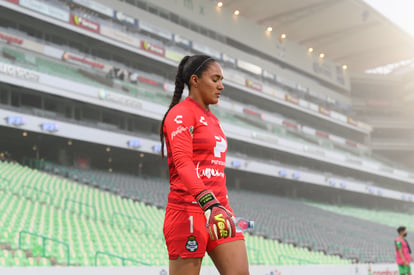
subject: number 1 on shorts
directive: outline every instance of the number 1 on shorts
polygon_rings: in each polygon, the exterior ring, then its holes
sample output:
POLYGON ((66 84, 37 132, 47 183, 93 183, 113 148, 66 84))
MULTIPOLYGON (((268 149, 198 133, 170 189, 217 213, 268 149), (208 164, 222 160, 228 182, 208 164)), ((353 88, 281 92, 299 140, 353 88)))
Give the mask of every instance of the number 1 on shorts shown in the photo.
POLYGON ((193 231, 193 216, 189 216, 190 224, 190 232, 192 235, 193 231))

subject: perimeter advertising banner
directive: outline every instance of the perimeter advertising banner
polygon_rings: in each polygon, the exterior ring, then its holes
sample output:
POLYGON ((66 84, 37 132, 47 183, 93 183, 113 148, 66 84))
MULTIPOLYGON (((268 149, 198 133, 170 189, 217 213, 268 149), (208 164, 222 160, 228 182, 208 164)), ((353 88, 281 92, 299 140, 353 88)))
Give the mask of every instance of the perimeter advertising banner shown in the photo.
POLYGON ((139 27, 140 29, 153 34, 157 36, 168 40, 172 40, 173 36, 172 32, 169 31, 165 29, 144 21, 140 20, 139 23, 139 27))
POLYGON ((251 80, 250 79, 246 79, 245 82, 245 86, 249 88, 254 90, 259 91, 261 92, 263 88, 262 84, 251 80))
POLYGON ((100 63, 96 61, 89 59, 83 56, 78 55, 73 53, 65 52, 62 57, 63 60, 68 62, 73 63, 80 65, 84 65, 85 66, 103 70, 105 68, 105 64, 100 63))
POLYGON ((69 18, 69 10, 65 10, 54 6, 45 2, 44 2, 37 0, 19 0, 19 5, 38 12, 63 21, 68 22, 69 18))
POLYGON ((355 120, 349 117, 347 119, 347 123, 354 126, 358 126, 358 122, 355 120))
POLYGON ((114 10, 111 8, 103 4, 99 3, 99 1, 85 0, 71 0, 75 3, 83 6, 89 9, 97 12, 106 16, 111 17, 113 16, 114 10))
POLYGON ((156 55, 164 57, 165 55, 165 49, 162 47, 151 43, 151 42, 142 40, 144 41, 141 41, 141 48, 146 51, 156 55))
POLYGON ((113 17, 114 19, 123 23, 125 23, 131 26, 136 27, 138 26, 138 20, 135 18, 119 11, 114 11, 113 17))
POLYGON ((70 22, 71 24, 86 30, 96 33, 100 33, 100 27, 99 23, 84 18, 74 14, 70 14, 70 22))
POLYGON ((285 94, 285 101, 292 103, 296 105, 299 105, 299 100, 298 98, 288 94, 285 94))
POLYGON ((12 43, 19 44, 21 45, 23 43, 23 39, 21 39, 17 37, 10 35, 6 33, 0 32, 0 40, 4 40, 8 42, 10 44, 14 44, 12 43))
MULTIPOLYGON (((393 275, 398 275, 397 266, 392 264, 354 265, 312 265, 290 266, 250 266, 250 275, 296 275, 300 274, 313 275, 393 275)), ((48 275, 57 274, 64 275, 75 274, 82 275, 101 274, 105 275, 121 273, 124 275, 169 275, 168 266, 154 267, 35 267, 26 267, 0 268, 1 274, 30 274, 32 273, 48 275)), ((203 266, 200 271, 200 275, 220 275, 215 266, 203 266)))
POLYGON ((170 60, 177 61, 175 62, 180 62, 183 57, 185 56, 185 54, 177 52, 173 50, 166 49, 165 53, 165 57, 170 60))
POLYGON ((325 108, 321 106, 319 106, 319 113, 320 113, 326 116, 330 116, 331 112, 330 110, 325 108))
POLYGON ((101 35, 112 38, 113 39, 135 47, 140 47, 141 40, 137 37, 135 37, 135 34, 125 32, 103 25, 101 26, 100 27, 100 31, 101 35))
POLYGON ((10 64, 0 63, 0 74, 4 74, 13 77, 21 79, 36 82, 40 81, 39 80, 39 74, 30 70, 27 70, 23 68, 10 64))

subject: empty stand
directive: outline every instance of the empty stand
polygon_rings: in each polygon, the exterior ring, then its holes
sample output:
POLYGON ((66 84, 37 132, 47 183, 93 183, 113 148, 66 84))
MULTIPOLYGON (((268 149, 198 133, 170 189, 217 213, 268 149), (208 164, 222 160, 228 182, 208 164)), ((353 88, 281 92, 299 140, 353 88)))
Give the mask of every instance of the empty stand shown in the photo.
MULTIPOLYGON (((61 177, 53 176, 15 164, 0 162, 0 186, 1 206, 0 221, 1 225, 0 242, 5 251, 0 259, 0 264, 5 266, 18 265, 71 265, 90 266, 97 265, 110 266, 133 265, 168 265, 168 257, 161 230, 163 222, 164 210, 135 200, 127 199, 104 190, 77 183, 61 177), (24 260, 26 255, 32 255, 33 260, 24 260)), ((307 249, 295 247, 291 244, 285 244, 259 236, 246 234, 249 259, 252 264, 329 264, 350 263, 336 256, 327 256, 320 252, 312 252, 307 249)), ((96 171, 89 174, 99 182, 105 178, 114 182, 119 190, 130 188, 128 184, 117 184, 121 182, 137 185, 148 185, 139 191, 146 194, 167 193, 169 188, 164 181, 157 179, 142 179, 129 176, 115 175, 96 171)), ((63 168, 54 167, 50 171, 60 174, 63 168)), ((207 257, 202 264, 211 265, 211 260, 207 257)))
MULTIPOLYGON (((256 221, 255 235, 277 240, 281 242, 329 254, 336 255, 360 261, 375 262, 389 261, 394 255, 393 247, 388 245, 394 234, 394 228, 377 223, 329 212, 296 200, 251 192, 230 190, 229 195, 231 204, 237 215, 256 221), (256 209, 261 209, 260 213, 256 209)), ((165 208, 168 191, 168 183, 165 179, 145 178, 138 178, 134 176, 98 171, 86 171, 61 166, 46 162, 40 167, 50 172, 75 179, 80 182, 86 182, 102 189, 107 190, 125 197, 155 205, 160 208, 165 208)))

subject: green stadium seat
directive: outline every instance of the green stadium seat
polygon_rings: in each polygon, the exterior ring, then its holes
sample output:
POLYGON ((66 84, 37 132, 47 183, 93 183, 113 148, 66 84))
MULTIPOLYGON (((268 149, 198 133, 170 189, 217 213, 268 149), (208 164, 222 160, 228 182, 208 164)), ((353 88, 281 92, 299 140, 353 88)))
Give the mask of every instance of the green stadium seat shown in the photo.
MULTIPOLYGON (((165 211, 152 206, 119 197, 113 194, 43 173, 15 164, 0 162, 0 176, 13 178, 12 183, 5 192, 0 192, 0 205, 2 210, 0 214, 0 220, 8 221, 7 226, 0 228, 0 242, 9 243, 15 251, 14 257, 6 256, 7 252, 0 253, 0 265, 25 266, 32 266, 36 265, 32 258, 27 259, 23 250, 18 247, 19 232, 24 230, 55 239, 70 246, 70 265, 91 266, 95 265, 95 255, 97 251, 104 251, 117 255, 149 263, 153 265, 168 265, 168 257, 162 233, 162 227, 165 211), (132 228, 128 227, 128 218, 112 224, 111 220, 113 213, 120 213, 137 218, 132 223, 132 228), (145 231, 141 218, 149 215, 155 217, 146 222, 148 227, 145 231), (40 194, 44 195, 46 191, 52 194, 57 199, 51 200, 45 200, 40 194), (82 202, 87 202, 92 207, 80 207, 82 202), (72 199, 72 205, 65 205, 65 199, 72 199), (155 234, 149 228, 160 228, 155 234), (95 208, 97 213, 97 220, 93 219, 95 208)), ((246 243, 249 248, 248 253, 251 264, 286 264, 293 261, 305 264, 316 262, 323 264, 338 263, 346 264, 350 262, 337 257, 327 256, 321 253, 296 248, 291 245, 283 244, 262 237, 246 234, 246 243), (300 260, 279 260, 279 256, 285 254, 300 260)), ((66 247, 55 242, 47 241, 45 248, 46 257, 53 257, 61 264, 65 264, 67 256, 66 247)), ((22 234, 22 248, 31 250, 33 257, 42 257, 43 253, 41 238, 22 234)), ((104 266, 122 266, 122 260, 100 254, 97 265, 104 266)), ((47 258, 39 258, 38 266, 50 266, 52 262, 47 258)), ((213 265, 212 261, 207 256, 202 265, 213 265)), ((132 262, 126 262, 125 265, 137 265, 132 262)))

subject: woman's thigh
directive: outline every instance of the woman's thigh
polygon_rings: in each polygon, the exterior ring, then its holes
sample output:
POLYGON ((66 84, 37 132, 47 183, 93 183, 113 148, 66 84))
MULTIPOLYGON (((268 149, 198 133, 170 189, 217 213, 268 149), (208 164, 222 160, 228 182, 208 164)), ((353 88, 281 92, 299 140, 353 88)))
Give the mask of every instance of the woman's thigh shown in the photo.
POLYGON ((169 274, 172 275, 199 275, 201 267, 202 259, 203 258, 184 258, 178 257, 177 259, 171 260, 169 262, 169 274))
POLYGON ((249 275, 249 270, 247 253, 245 244, 245 240, 235 240, 235 241, 223 243, 217 246, 209 252, 209 255, 212 259, 214 263, 221 275, 249 275))

